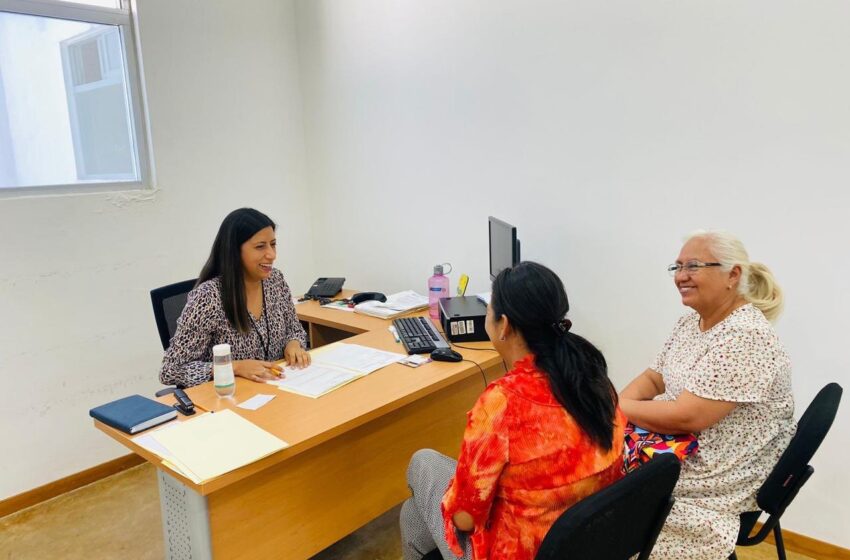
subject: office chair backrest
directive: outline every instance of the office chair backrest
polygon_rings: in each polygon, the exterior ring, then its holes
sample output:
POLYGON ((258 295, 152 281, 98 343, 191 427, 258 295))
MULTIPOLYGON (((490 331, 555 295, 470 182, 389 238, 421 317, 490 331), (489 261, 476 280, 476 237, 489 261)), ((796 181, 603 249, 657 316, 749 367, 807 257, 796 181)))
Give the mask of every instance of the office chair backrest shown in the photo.
POLYGON ((830 383, 821 389, 815 397, 798 422, 797 431, 771 473, 757 493, 757 503, 762 510, 772 515, 781 515, 795 495, 804 481, 808 477, 809 463, 828 432, 836 415, 843 390, 837 383, 830 383))
POLYGON ((157 327, 164 351, 169 347, 171 338, 176 330, 177 321, 186 303, 188 294, 196 283, 196 278, 172 284, 152 290, 150 294, 157 327))
POLYGON ((678 479, 681 466, 679 460, 673 454, 661 454, 617 482, 582 500, 564 512, 551 527, 538 550, 535 560, 552 560, 564 558, 592 558, 596 560, 626 560, 636 554, 641 553, 640 559, 648 557, 673 502, 672 491, 678 479))

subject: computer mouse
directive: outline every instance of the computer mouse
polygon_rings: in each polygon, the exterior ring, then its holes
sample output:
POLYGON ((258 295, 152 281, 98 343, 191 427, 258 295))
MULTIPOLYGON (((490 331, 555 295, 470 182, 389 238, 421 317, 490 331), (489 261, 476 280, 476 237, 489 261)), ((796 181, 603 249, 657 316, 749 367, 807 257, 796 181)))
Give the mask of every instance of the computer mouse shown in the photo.
POLYGON ((376 300, 380 302, 386 302, 386 297, 383 293, 377 292, 361 292, 353 295, 350 299, 355 305, 361 303, 365 301, 376 300))
POLYGON ((438 361, 455 362, 460 362, 463 358, 461 354, 449 348, 437 348, 431 352, 430 356, 432 360, 438 361))

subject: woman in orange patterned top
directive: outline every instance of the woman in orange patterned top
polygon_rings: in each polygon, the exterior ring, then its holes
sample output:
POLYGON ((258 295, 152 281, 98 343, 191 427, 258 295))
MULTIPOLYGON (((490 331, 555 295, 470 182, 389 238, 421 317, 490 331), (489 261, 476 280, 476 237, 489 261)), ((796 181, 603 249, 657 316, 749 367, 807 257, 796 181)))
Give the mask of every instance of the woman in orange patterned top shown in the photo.
POLYGON ((458 462, 432 450, 419 450, 412 458, 407 475, 412 494, 400 511, 404 560, 415 560, 437 548, 444 558, 532 560, 545 535, 558 516, 571 505, 620 478, 625 420, 617 405, 617 394, 608 378, 605 358, 590 342, 570 332, 571 322, 565 317, 570 307, 562 282, 550 269, 527 261, 502 271, 494 281, 485 324, 489 339, 506 363, 513 365, 506 375, 488 386, 470 411, 458 462))

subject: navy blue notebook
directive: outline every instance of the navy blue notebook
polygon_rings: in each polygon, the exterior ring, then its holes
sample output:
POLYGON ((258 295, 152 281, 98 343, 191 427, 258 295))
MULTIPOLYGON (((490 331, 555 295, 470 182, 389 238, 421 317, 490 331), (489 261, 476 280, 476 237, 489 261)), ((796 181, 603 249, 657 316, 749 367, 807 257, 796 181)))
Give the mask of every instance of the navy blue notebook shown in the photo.
POLYGON ((130 434, 136 433, 165 422, 176 417, 177 411, 172 407, 139 395, 133 395, 90 409, 90 416, 112 427, 130 434))

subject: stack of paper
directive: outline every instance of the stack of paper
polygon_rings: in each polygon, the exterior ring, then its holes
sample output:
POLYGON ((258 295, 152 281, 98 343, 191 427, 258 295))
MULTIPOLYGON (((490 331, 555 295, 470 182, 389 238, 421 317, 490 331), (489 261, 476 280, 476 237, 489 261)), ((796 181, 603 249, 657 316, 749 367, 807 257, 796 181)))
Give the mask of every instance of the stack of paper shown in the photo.
POLYGON ((288 446, 288 444, 230 410, 204 414, 192 419, 170 425, 164 428, 133 439, 136 443, 158 455, 171 467, 196 483, 200 484, 263 458, 288 446))
POLYGON ((403 359, 406 355, 379 350, 355 344, 336 343, 311 352, 312 362, 310 366, 300 369, 285 367, 285 378, 269 381, 269 384, 277 385, 280 389, 313 398, 317 398, 358 378, 403 359))
POLYGON ((386 319, 393 318, 414 311, 426 308, 428 305, 428 298, 411 290, 389 295, 385 303, 373 300, 364 302, 355 306, 354 312, 386 319))

